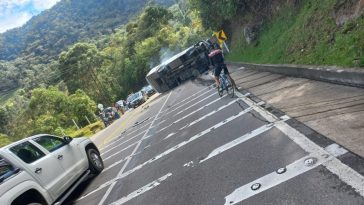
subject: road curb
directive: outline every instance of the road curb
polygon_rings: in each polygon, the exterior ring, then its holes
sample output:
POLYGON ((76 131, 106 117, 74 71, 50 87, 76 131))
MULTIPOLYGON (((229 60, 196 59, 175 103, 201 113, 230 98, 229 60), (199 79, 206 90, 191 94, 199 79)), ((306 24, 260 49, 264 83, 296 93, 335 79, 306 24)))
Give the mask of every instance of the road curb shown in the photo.
POLYGON ((331 66, 317 66, 297 65, 275 64, 277 65, 269 64, 253 64, 238 62, 227 62, 228 65, 238 66, 256 70, 265 72, 269 72, 289 76, 309 79, 350 86, 364 88, 364 69, 347 68, 343 68, 331 66))

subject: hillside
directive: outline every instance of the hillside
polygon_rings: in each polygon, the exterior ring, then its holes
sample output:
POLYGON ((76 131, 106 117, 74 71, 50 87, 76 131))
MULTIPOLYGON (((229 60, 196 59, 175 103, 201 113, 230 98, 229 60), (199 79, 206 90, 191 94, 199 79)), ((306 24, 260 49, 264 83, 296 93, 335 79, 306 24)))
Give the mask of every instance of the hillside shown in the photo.
POLYGON ((326 65, 334 65, 348 67, 364 67, 364 0, 324 0, 320 1, 312 0, 271 0, 263 1, 253 0, 231 1, 228 4, 220 1, 216 0, 207 5, 207 0, 191 0, 199 11, 205 27, 215 30, 224 29, 227 33, 229 38, 228 43, 231 47, 232 53, 227 57, 229 60, 256 63, 260 63, 326 65))
MULTIPOLYGON (((58 56, 59 53, 70 45, 80 40, 90 38, 94 38, 98 36, 109 34, 116 28, 125 23, 131 18, 137 15, 150 1, 148 0, 106 0, 102 1, 94 0, 62 0, 52 8, 43 12, 37 16, 34 17, 23 26, 6 32, 0 35, 0 60, 13 60, 19 57, 26 60, 36 57, 36 63, 46 63, 58 56)), ((172 0, 158 0, 154 3, 169 6, 175 1, 172 0)))
POLYGON ((263 23, 252 19, 251 21, 231 29, 233 50, 233 54, 228 57, 231 60, 258 63, 279 63, 298 64, 321 65, 333 65, 347 67, 364 67, 364 20, 363 15, 364 1, 354 0, 327 0, 323 1, 303 1, 295 5, 282 4, 278 11, 274 11, 271 19, 265 19, 263 23), (240 35, 243 29, 245 35, 240 35))

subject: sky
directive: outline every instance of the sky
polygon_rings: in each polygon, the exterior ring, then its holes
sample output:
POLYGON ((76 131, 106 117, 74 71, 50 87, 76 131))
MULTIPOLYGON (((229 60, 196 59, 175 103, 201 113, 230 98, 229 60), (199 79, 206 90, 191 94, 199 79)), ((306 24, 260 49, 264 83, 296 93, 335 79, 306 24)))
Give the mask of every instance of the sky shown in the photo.
POLYGON ((23 25, 33 16, 38 14, 44 10, 51 8, 51 7, 61 0, 0 0, 0 33, 2 33, 9 29, 19 27, 23 25))

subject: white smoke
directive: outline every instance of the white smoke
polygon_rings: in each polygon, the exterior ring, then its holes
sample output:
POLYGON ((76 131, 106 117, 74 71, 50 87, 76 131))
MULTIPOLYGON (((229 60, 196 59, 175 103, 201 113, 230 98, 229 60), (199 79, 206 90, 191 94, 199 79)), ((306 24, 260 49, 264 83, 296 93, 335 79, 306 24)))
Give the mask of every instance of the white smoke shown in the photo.
POLYGON ((170 50, 169 48, 162 47, 164 48, 161 48, 160 53, 160 64, 162 64, 178 53, 179 52, 174 50, 170 50))

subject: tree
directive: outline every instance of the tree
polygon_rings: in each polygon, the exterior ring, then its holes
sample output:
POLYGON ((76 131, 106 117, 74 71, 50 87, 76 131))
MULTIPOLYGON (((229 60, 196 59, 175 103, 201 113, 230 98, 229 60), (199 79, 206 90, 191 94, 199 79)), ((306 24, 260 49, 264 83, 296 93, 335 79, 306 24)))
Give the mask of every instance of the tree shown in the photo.
POLYGON ((104 60, 104 58, 98 50, 94 44, 84 43, 77 43, 70 48, 67 52, 62 52, 59 59, 59 68, 61 75, 61 77, 66 84, 68 89, 71 93, 75 93, 76 90, 80 89, 84 90, 87 94, 100 101, 104 103, 108 103, 110 99, 108 98, 108 94, 104 88, 104 86, 98 78, 97 71, 101 66, 104 60))

